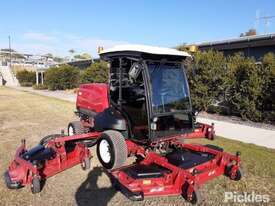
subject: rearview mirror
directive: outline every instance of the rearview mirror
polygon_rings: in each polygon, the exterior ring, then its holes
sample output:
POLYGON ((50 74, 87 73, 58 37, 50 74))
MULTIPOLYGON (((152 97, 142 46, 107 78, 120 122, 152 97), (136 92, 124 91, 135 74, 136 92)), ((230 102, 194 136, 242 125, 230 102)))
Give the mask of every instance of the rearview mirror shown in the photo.
POLYGON ((140 73, 142 69, 142 65, 138 63, 134 63, 131 67, 128 74, 129 74, 129 77, 134 80, 136 80, 140 73))

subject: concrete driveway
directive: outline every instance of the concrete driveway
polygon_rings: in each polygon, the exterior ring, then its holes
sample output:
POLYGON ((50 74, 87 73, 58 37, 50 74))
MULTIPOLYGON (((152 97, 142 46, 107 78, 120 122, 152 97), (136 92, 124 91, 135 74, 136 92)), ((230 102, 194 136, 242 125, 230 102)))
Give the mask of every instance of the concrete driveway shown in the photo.
POLYGON ((266 147, 275 149, 275 130, 272 130, 259 128, 233 123, 222 121, 216 120, 200 117, 198 117, 197 120, 198 122, 207 123, 209 124, 214 123, 215 125, 216 134, 219 136, 225 137, 231 139, 241 141, 246 143, 250 143, 266 147))

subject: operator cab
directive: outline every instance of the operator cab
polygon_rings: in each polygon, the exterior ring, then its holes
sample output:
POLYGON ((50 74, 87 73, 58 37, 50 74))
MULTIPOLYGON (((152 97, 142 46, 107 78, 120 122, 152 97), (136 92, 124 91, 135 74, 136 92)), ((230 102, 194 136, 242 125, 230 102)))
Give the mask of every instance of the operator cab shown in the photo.
POLYGON ((118 119, 122 117, 127 129, 127 137, 136 141, 152 141, 161 138, 188 133, 193 129, 193 124, 192 109, 188 84, 183 63, 186 59, 191 57, 188 53, 166 48, 136 45, 121 45, 104 51, 99 54, 102 59, 109 62, 110 66, 109 91, 109 95, 111 106, 111 110, 114 110, 118 119))

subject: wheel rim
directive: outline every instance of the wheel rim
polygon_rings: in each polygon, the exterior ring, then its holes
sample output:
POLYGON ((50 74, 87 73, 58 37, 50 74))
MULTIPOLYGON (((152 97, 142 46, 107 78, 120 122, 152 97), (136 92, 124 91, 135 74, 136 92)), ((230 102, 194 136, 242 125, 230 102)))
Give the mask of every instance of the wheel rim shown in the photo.
POLYGON ((109 163, 111 159, 110 146, 108 142, 106 142, 108 141, 104 139, 100 142, 99 149, 100 156, 103 162, 108 163, 109 163))
POLYGON ((74 135, 74 130, 72 126, 70 125, 68 129, 68 135, 70 136, 74 135))

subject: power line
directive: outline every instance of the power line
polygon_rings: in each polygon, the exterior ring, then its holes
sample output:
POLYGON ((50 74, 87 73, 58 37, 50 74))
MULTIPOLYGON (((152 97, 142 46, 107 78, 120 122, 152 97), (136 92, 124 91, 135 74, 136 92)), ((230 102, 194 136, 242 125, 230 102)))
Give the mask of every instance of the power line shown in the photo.
POLYGON ((267 33, 268 25, 269 27, 269 20, 273 18, 275 18, 275 17, 273 14, 272 16, 268 16, 256 17, 256 21, 263 20, 264 20, 265 29, 265 33, 267 33))

